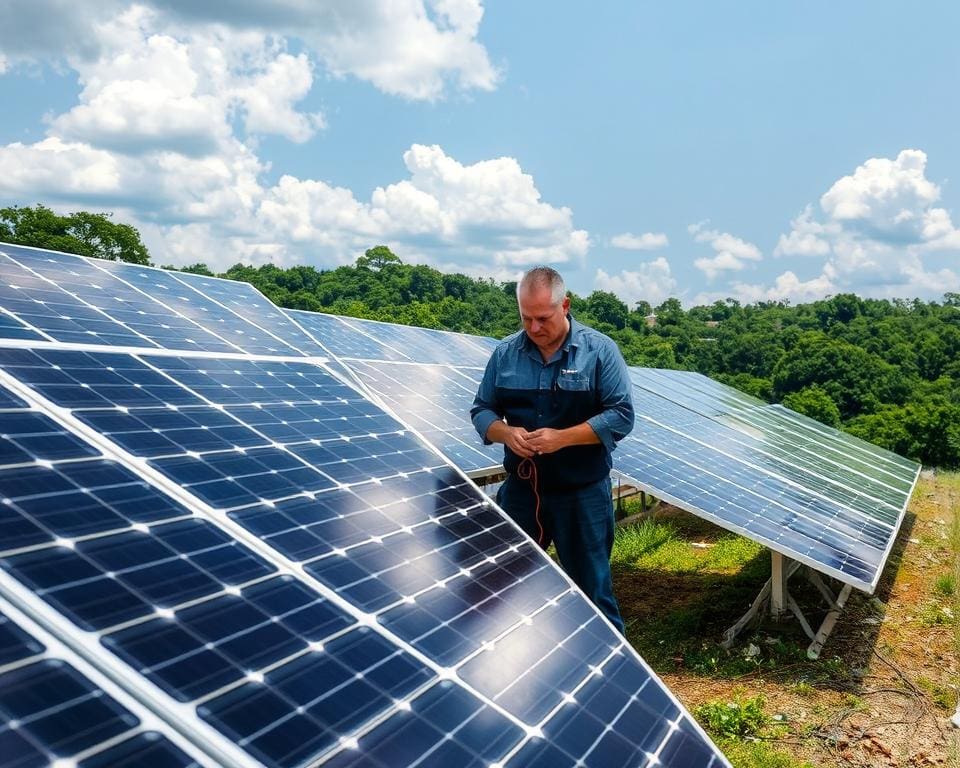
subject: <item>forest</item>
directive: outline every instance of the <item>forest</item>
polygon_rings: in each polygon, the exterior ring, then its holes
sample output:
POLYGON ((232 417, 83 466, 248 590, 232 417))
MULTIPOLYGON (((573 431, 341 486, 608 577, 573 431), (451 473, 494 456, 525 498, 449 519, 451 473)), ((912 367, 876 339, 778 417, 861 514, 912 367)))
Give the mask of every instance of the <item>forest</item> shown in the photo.
MULTIPOLYGON (((960 468, 960 293, 946 293, 940 301, 868 299, 845 293, 810 303, 764 302, 744 305, 733 299, 685 309, 676 297, 654 306, 642 300, 631 308, 611 292, 595 291, 584 298, 571 293, 571 313, 579 319, 616 339, 628 364, 698 371, 772 403, 776 402, 932 467, 960 468)), ((385 245, 370 248, 351 265, 327 270, 308 266, 236 265, 218 276, 251 283, 279 306, 499 337, 519 329, 514 284, 440 272, 428 266, 406 264, 385 245)), ((112 222, 108 215, 83 212, 61 217, 43 206, 0 209, 0 241, 147 264, 150 257, 135 228, 112 222)), ((202 262, 181 270, 214 275, 202 262)))

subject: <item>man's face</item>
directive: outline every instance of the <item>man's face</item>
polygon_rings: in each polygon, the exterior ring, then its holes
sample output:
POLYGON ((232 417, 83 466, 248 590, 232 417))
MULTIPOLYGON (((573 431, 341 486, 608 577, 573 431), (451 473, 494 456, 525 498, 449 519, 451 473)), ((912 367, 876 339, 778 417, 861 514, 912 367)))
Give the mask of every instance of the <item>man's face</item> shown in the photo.
POLYGON ((560 303, 553 303, 550 289, 545 287, 534 287, 521 291, 518 297, 520 315, 525 332, 537 347, 542 350, 553 350, 559 347, 567 333, 566 315, 569 309, 570 301, 566 295, 560 303))

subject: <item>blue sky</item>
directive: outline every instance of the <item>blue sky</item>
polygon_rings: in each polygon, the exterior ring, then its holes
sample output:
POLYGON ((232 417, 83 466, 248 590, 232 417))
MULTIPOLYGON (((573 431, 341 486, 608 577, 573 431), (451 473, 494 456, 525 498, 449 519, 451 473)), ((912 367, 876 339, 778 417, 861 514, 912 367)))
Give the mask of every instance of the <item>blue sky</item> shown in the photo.
POLYGON ((578 293, 610 289, 630 303, 677 296, 687 305, 725 298, 803 302, 848 290, 868 296, 937 299, 946 291, 960 291, 960 151, 957 146, 960 8, 954 3, 676 3, 437 0, 224 1, 213 12, 187 0, 68 2, 61 0, 9 0, 0 7, 0 94, 6 109, 0 128, 0 205, 44 203, 61 210, 105 210, 139 226, 157 263, 205 262, 220 270, 239 260, 328 267, 351 262, 369 246, 387 242, 403 260, 507 280, 534 263, 553 263, 578 293))

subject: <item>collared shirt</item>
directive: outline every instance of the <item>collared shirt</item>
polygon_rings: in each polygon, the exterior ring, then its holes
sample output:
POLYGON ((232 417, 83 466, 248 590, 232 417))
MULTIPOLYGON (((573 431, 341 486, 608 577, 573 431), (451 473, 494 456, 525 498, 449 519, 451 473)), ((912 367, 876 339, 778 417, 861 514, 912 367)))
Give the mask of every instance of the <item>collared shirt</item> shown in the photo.
MULTIPOLYGON (((544 488, 570 488, 597 481, 609 473, 612 463, 610 455, 618 441, 632 430, 634 423, 634 410, 631 395, 632 386, 626 365, 615 342, 605 335, 580 323, 568 315, 570 330, 563 344, 546 363, 539 350, 523 330, 509 336, 496 347, 488 362, 471 411, 471 417, 476 430, 487 444, 486 434, 493 422, 504 417, 510 426, 521 426, 530 431, 545 427, 561 429, 587 422, 599 438, 600 445, 570 446, 552 454, 536 457, 539 478, 544 488)), ((505 446, 504 468, 515 473, 521 459, 505 446)))

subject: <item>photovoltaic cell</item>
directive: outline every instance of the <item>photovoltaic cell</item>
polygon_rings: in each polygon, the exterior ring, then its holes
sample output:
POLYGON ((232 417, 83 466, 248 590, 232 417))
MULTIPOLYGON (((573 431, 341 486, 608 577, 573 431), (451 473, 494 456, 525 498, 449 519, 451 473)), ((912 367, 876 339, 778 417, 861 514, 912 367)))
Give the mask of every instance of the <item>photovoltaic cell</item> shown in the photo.
POLYGON ((287 315, 305 328, 334 355, 351 360, 388 361, 406 361, 420 363, 484 367, 496 340, 464 334, 298 310, 285 310, 287 315))
POLYGON ((465 334, 352 318, 343 318, 344 322, 363 331, 403 354, 413 362, 457 365, 461 366, 484 367, 489 356, 489 352, 485 346, 476 342, 475 337, 465 334))
POLYGON ((410 360, 407 356, 377 339, 375 335, 364 331, 348 322, 346 318, 327 314, 300 310, 284 310, 285 314, 308 331, 334 355, 344 358, 380 360, 410 360))
MULTIPOLYGON (((66 259, 82 264, 85 270, 95 269, 80 258, 0 244, 0 303, 7 312, 44 338, 64 342, 113 346, 156 347, 155 343, 148 338, 112 319, 104 312, 59 285, 58 281, 49 279, 20 262, 20 259, 38 266, 41 261, 48 265, 66 259)), ((0 332, 15 331, 8 324, 0 328, 0 332)), ((68 274, 64 281, 68 288, 72 285, 68 274)), ((21 338, 22 334, 13 332, 13 338, 21 338)))
POLYGON ((668 398, 696 412, 714 416, 725 416, 732 423, 784 436, 800 450, 827 457, 836 463, 848 466, 864 474, 872 474, 902 491, 909 491, 916 471, 916 464, 902 457, 777 405, 771 405, 694 372, 632 369, 635 384, 668 398))

